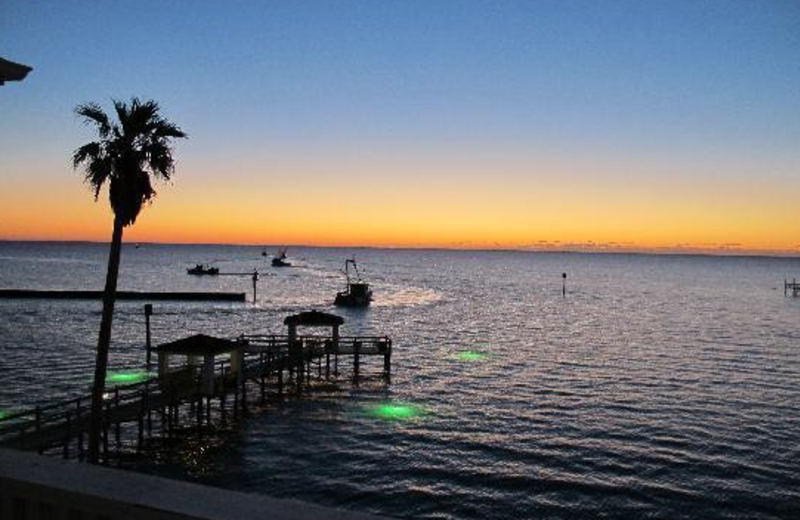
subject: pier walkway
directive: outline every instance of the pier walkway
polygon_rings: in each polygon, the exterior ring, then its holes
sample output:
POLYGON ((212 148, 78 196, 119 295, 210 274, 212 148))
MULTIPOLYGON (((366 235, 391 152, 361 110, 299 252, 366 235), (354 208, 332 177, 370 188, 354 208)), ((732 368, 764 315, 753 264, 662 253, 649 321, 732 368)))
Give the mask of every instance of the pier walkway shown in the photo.
MULTIPOLYGON (((341 357, 352 360, 352 381, 357 384, 361 374, 364 357, 382 357, 381 375, 389 379, 391 371, 392 340, 386 336, 339 336, 337 323, 331 336, 296 335, 296 325, 303 325, 302 316, 318 321, 320 316, 340 318, 320 313, 304 313, 286 319, 290 327, 288 335, 242 335, 232 341, 198 335, 160 346, 156 350, 159 355, 159 376, 137 383, 112 387, 107 390, 103 420, 102 459, 108 462, 112 436, 117 450, 123 445, 123 436, 140 451, 146 435, 151 436, 154 428, 169 434, 188 421, 199 427, 212 423, 212 416, 225 423, 230 413, 235 417, 246 411, 252 388, 257 389, 259 398, 264 401, 269 390, 280 396, 288 392, 301 393, 310 388, 313 379, 322 380, 338 376, 341 357), (186 355, 186 362, 174 368, 170 363, 170 356, 186 355), (300 322, 292 324, 289 320, 301 316, 300 322)), ((88 436, 91 397, 86 395, 0 417, 0 446, 40 452, 59 450, 66 459, 75 455, 81 460, 85 453, 84 439, 88 436)), ((315 327, 330 323, 312 323, 315 327)))

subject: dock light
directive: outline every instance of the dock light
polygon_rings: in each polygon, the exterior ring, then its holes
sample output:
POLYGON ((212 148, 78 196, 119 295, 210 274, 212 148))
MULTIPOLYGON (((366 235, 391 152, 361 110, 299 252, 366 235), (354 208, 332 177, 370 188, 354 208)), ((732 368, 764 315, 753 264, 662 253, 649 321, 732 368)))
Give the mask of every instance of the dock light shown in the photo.
POLYGON ((456 358, 461 361, 473 362, 478 361, 485 360, 488 356, 485 352, 473 350, 464 350, 456 354, 456 358))
POLYGON ((107 383, 124 384, 133 384, 145 381, 154 377, 154 375, 145 371, 135 371, 131 372, 121 372, 109 373, 107 376, 107 383))
POLYGON ((367 406, 365 408, 369 415, 379 419, 392 421, 396 420, 400 421, 413 419, 424 415, 424 409, 419 406, 402 403, 382 403, 380 404, 367 406))

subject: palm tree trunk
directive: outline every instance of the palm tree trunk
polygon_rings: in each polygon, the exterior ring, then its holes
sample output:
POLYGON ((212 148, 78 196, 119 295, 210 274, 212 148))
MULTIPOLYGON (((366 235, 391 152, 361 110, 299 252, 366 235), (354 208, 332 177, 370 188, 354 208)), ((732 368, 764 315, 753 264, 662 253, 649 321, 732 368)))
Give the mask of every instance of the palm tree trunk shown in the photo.
POLYGON ((108 261, 107 275, 103 299, 103 306, 101 323, 96 355, 95 372, 92 393, 88 451, 88 462, 96 465, 99 461, 101 433, 103 422, 103 399, 108 360, 117 283, 121 252, 122 237, 124 225, 121 217, 115 216, 112 238, 108 261))

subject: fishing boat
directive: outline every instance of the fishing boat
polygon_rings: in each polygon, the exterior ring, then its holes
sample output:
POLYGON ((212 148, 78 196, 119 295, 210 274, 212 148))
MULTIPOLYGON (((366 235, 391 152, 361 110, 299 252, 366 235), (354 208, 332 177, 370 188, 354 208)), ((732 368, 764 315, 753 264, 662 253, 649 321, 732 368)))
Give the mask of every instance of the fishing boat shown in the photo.
POLYGON ((372 291, 368 283, 364 282, 361 278, 355 259, 346 259, 344 272, 347 282, 346 290, 337 293, 334 303, 336 306, 359 307, 364 307, 370 305, 372 298, 372 291), (351 275, 350 265, 352 268, 353 275, 351 275))
POLYGON ((278 254, 273 257, 271 263, 272 267, 289 267, 293 264, 287 261, 287 248, 281 248, 278 253, 278 254))
POLYGON ((205 275, 218 275, 220 270, 216 267, 211 267, 204 264, 196 264, 196 266, 192 268, 187 269, 187 274, 200 276, 205 275))

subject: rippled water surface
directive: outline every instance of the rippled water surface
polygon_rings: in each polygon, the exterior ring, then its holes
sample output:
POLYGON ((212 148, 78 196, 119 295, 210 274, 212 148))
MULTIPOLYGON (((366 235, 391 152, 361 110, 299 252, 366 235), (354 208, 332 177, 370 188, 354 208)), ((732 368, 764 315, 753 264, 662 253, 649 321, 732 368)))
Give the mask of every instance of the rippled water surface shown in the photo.
MULTIPOLYGON (((512 519, 543 518, 800 518, 800 299, 784 298, 782 279, 800 275, 800 259, 321 249, 290 249, 296 268, 271 269, 257 247, 125 246, 119 288, 141 290, 221 290, 252 293, 246 277, 189 277, 184 270, 199 261, 217 264, 223 272, 262 272, 257 304, 156 302, 152 328, 156 344, 197 332, 228 336, 259 332, 281 332, 285 315, 312 308, 337 312, 346 318, 344 334, 390 334, 396 341, 392 382, 368 381, 357 388, 345 383, 312 396, 263 407, 218 439, 175 447, 176 455, 144 469, 226 487, 408 518, 512 519), (338 269, 354 254, 375 291, 376 304, 368 310, 335 310, 330 303, 343 281, 338 269), (375 413, 377 405, 411 406, 387 417, 375 413), (561 272, 569 273, 567 298, 561 296, 561 272)), ((87 392, 90 381, 100 302, 29 300, 0 300, 0 411, 8 411, 54 397, 87 392)), ((101 289, 105 268, 105 245, 0 243, 0 288, 101 289)), ((118 368, 139 367, 143 361, 144 321, 141 302, 119 302, 111 361, 118 368)))

